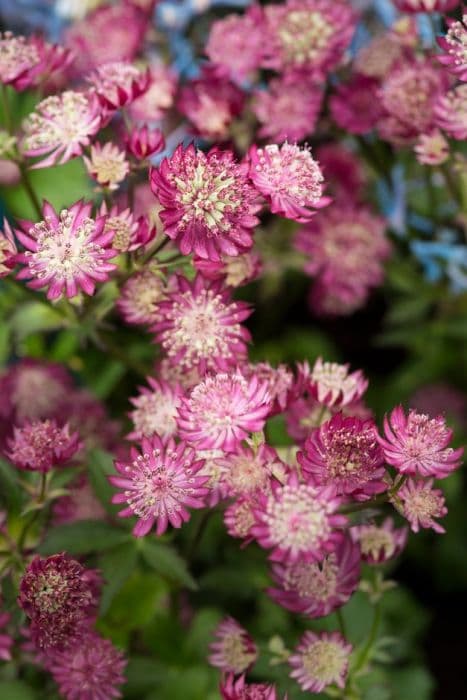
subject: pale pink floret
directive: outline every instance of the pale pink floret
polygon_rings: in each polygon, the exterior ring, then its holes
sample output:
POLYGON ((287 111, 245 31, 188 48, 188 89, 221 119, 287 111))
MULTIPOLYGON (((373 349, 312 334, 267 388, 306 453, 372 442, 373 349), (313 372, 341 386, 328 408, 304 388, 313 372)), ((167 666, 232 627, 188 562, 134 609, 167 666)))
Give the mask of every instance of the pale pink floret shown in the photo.
POLYGON ((294 386, 294 375, 287 365, 283 364, 274 367, 267 362, 260 362, 258 363, 250 363, 242 367, 242 372, 246 377, 255 376, 259 379, 267 382, 269 393, 273 402, 271 410, 271 415, 282 413, 287 406, 295 389, 294 386))
POLYGON ((169 438, 175 435, 177 428, 177 409, 180 403, 183 390, 179 384, 171 384, 148 376, 147 380, 150 388, 144 387, 139 387, 139 396, 129 399, 135 408, 128 414, 133 423, 133 430, 126 436, 132 440, 140 440, 144 437, 149 438, 156 435, 163 439, 169 438))
POLYGON ((306 561, 301 559, 295 562, 275 563, 272 567, 272 576, 278 588, 270 588, 267 592, 278 604, 293 612, 305 615, 310 618, 316 618, 326 616, 346 603, 358 586, 360 575, 360 548, 349 538, 345 538, 338 545, 335 551, 329 554, 319 563, 306 561))
POLYGON ((7 455, 9 459, 17 468, 32 471, 37 471, 45 473, 56 467, 61 466, 69 462, 82 446, 78 433, 71 432, 69 425, 59 426, 55 420, 46 419, 46 420, 27 423, 21 427, 15 427, 13 437, 9 440, 7 455))
MULTIPOLYGON (((245 676, 236 677, 234 674, 230 674, 221 682, 220 689, 221 696, 223 700, 279 700, 275 686, 264 683, 246 683, 245 676)), ((283 700, 288 700, 285 695, 283 700)))
POLYGON ((307 481, 316 486, 333 486, 339 496, 351 496, 357 500, 362 501, 386 490, 387 486, 384 480, 383 454, 378 442, 378 436, 376 426, 373 420, 363 420, 353 417, 345 417, 342 413, 338 413, 328 421, 312 431, 306 440, 303 451, 298 454, 297 458, 307 481))
POLYGON ((126 106, 138 98, 148 89, 150 80, 149 72, 140 70, 128 62, 122 61, 116 61, 99 66, 95 72, 88 77, 88 82, 97 95, 102 106, 108 109, 113 110, 126 106))
POLYGON ((172 278, 173 283, 165 299, 158 304, 156 322, 152 328, 157 342, 161 344, 172 364, 181 365, 189 369, 196 367, 202 376, 206 371, 215 369, 225 371, 240 362, 247 355, 247 343, 251 337, 249 332, 241 325, 253 312, 246 302, 235 302, 231 300, 231 291, 220 281, 210 281, 199 275, 191 282, 179 274, 172 278))
POLYGON ((434 479, 422 480, 410 479, 400 488, 393 500, 394 505, 407 520, 412 531, 416 533, 421 529, 433 529, 436 533, 443 534, 446 530, 434 519, 444 517, 448 511, 445 505, 445 500, 443 492, 439 489, 433 488, 434 479))
POLYGON ((450 155, 449 145, 446 139, 439 129, 434 129, 428 133, 420 135, 414 149, 418 162, 424 164, 434 166, 439 165, 447 161, 450 155))
POLYGON ((323 362, 322 358, 318 358, 315 363, 308 379, 307 387, 311 395, 322 404, 334 408, 341 408, 361 398, 365 392, 368 386, 368 381, 364 376, 362 370, 357 370, 353 372, 349 372, 350 365, 327 362, 323 362))
POLYGON ((399 555, 406 545, 408 533, 408 528, 404 527, 396 529, 392 518, 387 517, 380 526, 373 523, 356 526, 350 528, 350 534, 353 540, 359 544, 361 553, 362 560, 371 565, 377 565, 388 561, 399 555))
MULTIPOLYGON (((440 96, 435 104, 434 109, 437 126, 444 130, 448 135, 457 140, 463 140, 467 139, 467 85, 459 85, 445 94, 440 96)), ((467 30, 466 32, 466 43, 467 41, 467 30)))
POLYGON ((117 190, 120 185, 129 173, 129 164, 126 158, 125 152, 120 150, 116 145, 110 142, 106 142, 103 146, 99 143, 92 145, 90 151, 90 157, 83 156, 83 161, 86 167, 88 173, 101 187, 106 188, 111 191, 117 190))
POLYGON ((27 38, 23 36, 15 36, 10 32, 0 33, 0 83, 12 86, 15 90, 20 91, 39 86, 54 72, 65 68, 72 61, 72 56, 68 50, 57 45, 48 44, 39 36, 31 36, 27 38))
POLYGON ((32 167, 37 168, 42 168, 65 163, 72 158, 81 155, 84 147, 89 145, 92 137, 98 132, 102 125, 102 118, 101 109, 96 95, 90 93, 66 91, 58 95, 53 95, 46 98, 37 105, 34 112, 23 121, 23 127, 24 135, 20 143, 21 150, 24 155, 30 157, 45 157, 32 167))
POLYGON ((282 562, 295 562, 301 559, 308 561, 320 561, 329 553, 335 550, 342 537, 342 533, 337 530, 347 523, 346 517, 338 514, 337 510, 341 504, 340 499, 336 498, 332 488, 316 488, 308 484, 300 483, 296 474, 292 473, 285 484, 273 481, 271 494, 263 493, 259 498, 259 506, 255 512, 256 522, 251 531, 260 546, 271 551, 270 560, 282 562))
POLYGON ((287 467, 280 459, 275 449, 263 443, 255 450, 249 447, 239 445, 236 451, 216 460, 220 470, 219 478, 221 490, 226 497, 235 497, 243 495, 250 496, 256 492, 265 492, 269 490, 269 485, 272 477, 284 482, 287 474, 287 467))
POLYGON ((120 296, 116 303, 116 305, 125 322, 129 324, 142 325, 153 323, 156 319, 156 312, 158 304, 165 298, 165 283, 163 278, 149 268, 145 268, 139 272, 132 275, 125 283, 120 291, 120 296))
POLYGON ((289 659, 289 663, 292 668, 291 677, 296 679, 302 689, 314 693, 321 693, 328 685, 335 684, 340 688, 344 688, 347 675, 350 655, 353 647, 337 632, 330 633, 324 632, 315 633, 308 630, 302 637, 299 644, 289 659))
POLYGON ((108 261, 117 254, 111 247, 114 231, 105 231, 106 218, 102 216, 95 219, 90 218, 92 205, 79 201, 68 209, 63 210, 58 214, 47 201, 43 206, 44 220, 36 224, 26 221, 21 222, 21 228, 16 230, 16 236, 27 250, 17 256, 17 261, 24 266, 18 275, 18 279, 29 279, 28 286, 34 289, 48 288, 47 295, 48 299, 56 299, 64 295, 70 298, 77 296, 81 291, 92 296, 96 282, 106 282, 109 278, 109 273, 116 269, 116 265, 108 261))
POLYGON ((255 377, 247 379, 238 371, 231 374, 223 373, 207 377, 192 390, 188 398, 184 398, 180 407, 178 423, 180 436, 199 449, 222 449, 228 452, 235 451, 240 442, 251 434, 262 430, 271 407, 271 399, 266 382, 261 382, 255 377))
POLYGON ((463 453, 463 448, 454 449, 448 446, 452 439, 453 431, 446 426, 445 420, 441 415, 433 418, 410 409, 406 417, 402 405, 394 408, 389 418, 385 416, 384 429, 385 438, 380 437, 379 441, 383 449, 386 461, 397 469, 401 474, 414 475, 425 477, 445 478, 453 471, 459 467, 463 453))
POLYGON ((12 230, 7 220, 3 219, 3 230, 0 234, 0 278, 7 276, 15 266, 17 250, 12 230))
POLYGON ((146 122, 160 120, 173 105, 175 95, 177 88, 177 76, 172 72, 170 68, 162 64, 154 64, 149 67, 149 71, 150 79, 148 88, 142 95, 129 105, 129 113, 134 119, 146 122))
POLYGON ((443 13, 447 12, 455 8, 459 4, 460 0, 394 0, 394 3, 398 9, 404 12, 411 13, 432 13, 436 12, 443 13))
POLYGON ((143 438, 141 454, 136 448, 131 448, 131 461, 127 462, 116 461, 115 466, 120 475, 108 477, 111 483, 123 491, 112 497, 112 503, 126 503, 127 505, 119 514, 123 517, 138 516, 138 521, 133 530, 135 537, 144 537, 156 524, 156 535, 162 535, 170 525, 179 529, 190 517, 189 508, 203 508, 209 489, 205 487, 209 477, 198 474, 204 465, 204 460, 198 460, 195 451, 184 443, 177 444, 171 439, 165 444, 155 435, 150 440, 143 438))
POLYGON ((194 252, 200 258, 218 261, 222 255, 238 255, 252 248, 252 229, 259 223, 255 214, 260 208, 256 192, 247 179, 248 164, 237 164, 231 151, 220 151, 216 146, 207 153, 197 150, 192 144, 185 149, 180 144, 171 157, 163 160, 159 168, 151 170, 151 186, 162 207, 160 217, 164 224, 166 234, 175 241, 184 255, 194 252))
POLYGON ((257 659, 258 653, 255 643, 248 633, 236 620, 231 617, 227 617, 218 625, 214 633, 216 640, 210 646, 210 654, 208 660, 211 665, 220 669, 225 673, 241 674, 250 668, 257 659))
POLYGON ((262 270, 261 258, 257 252, 252 250, 237 256, 223 256, 220 261, 203 260, 195 257, 193 263, 195 269, 208 279, 216 280, 221 279, 225 279, 226 285, 234 288, 245 285, 257 278, 262 270))
POLYGON ((329 198, 323 196, 323 176, 318 164, 313 158, 309 148, 285 143, 280 146, 273 144, 260 148, 254 145, 250 149, 248 154, 250 163, 249 175, 256 188, 269 201, 271 212, 299 222, 308 222, 316 212, 312 210, 320 209, 330 203, 329 198))
POLYGON ((144 216, 137 217, 130 208, 122 209, 116 203, 109 208, 104 200, 99 210, 99 214, 106 217, 104 232, 113 231, 112 246, 115 250, 121 252, 134 251, 147 245, 156 236, 156 230, 150 223, 148 217, 144 216))
POLYGON ((224 512, 224 522, 227 532, 231 537, 245 540, 245 544, 252 541, 251 530, 256 521, 255 511, 258 507, 258 502, 256 497, 245 496, 241 496, 234 501, 224 512))
POLYGON ((467 81, 467 14, 465 14, 461 21, 455 21, 451 18, 445 18, 449 28, 445 37, 437 37, 438 44, 444 53, 436 58, 452 73, 461 81, 467 81))

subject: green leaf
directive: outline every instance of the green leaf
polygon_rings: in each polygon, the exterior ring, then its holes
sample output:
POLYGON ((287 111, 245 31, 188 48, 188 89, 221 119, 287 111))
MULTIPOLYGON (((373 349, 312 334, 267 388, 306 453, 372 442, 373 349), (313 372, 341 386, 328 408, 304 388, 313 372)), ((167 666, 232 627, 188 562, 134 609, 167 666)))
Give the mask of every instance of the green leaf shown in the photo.
POLYGON ((128 533, 114 527, 103 521, 85 520, 59 526, 48 531, 44 541, 38 549, 41 554, 50 554, 65 551, 71 554, 77 555, 108 550, 124 542, 128 541, 129 537, 128 533))
POLYGON ((1 459, 0 460, 0 501, 4 503, 8 508, 9 512, 19 512, 22 502, 22 493, 21 488, 17 482, 15 469, 7 462, 1 459))
POLYGON ((21 304, 10 320, 10 326, 17 339, 21 341, 29 335, 38 332, 43 332, 57 329, 63 326, 64 322, 63 316, 55 309, 49 305, 40 301, 36 302, 32 301, 21 304))
POLYGON ((0 684, 0 698, 7 700, 34 700, 38 697, 34 691, 24 683, 20 681, 2 681, 0 684))
POLYGON ((431 700, 434 687, 433 679, 428 670, 420 666, 414 666, 399 671, 395 670, 391 672, 391 683, 395 692, 393 696, 399 700, 412 700, 416 697, 416 700, 431 700))
POLYGON ((148 565, 163 577, 168 579, 168 580, 186 587, 195 591, 198 587, 196 582, 190 573, 185 562, 175 550, 168 545, 152 540, 144 540, 142 543, 142 555, 148 565))
POLYGON ((132 656, 129 661, 125 674, 127 681, 125 689, 130 695, 136 694, 139 699, 143 692, 152 690, 163 682, 167 672, 167 666, 154 659, 141 656, 132 656))
POLYGON ((109 482, 107 477, 116 473, 113 464, 113 459, 111 455, 100 449, 91 449, 88 455, 88 474, 90 482, 96 496, 109 514, 116 514, 121 507, 112 504, 111 499, 115 491, 109 482))
POLYGON ((99 567, 102 573, 105 583, 102 594, 100 608, 101 614, 105 614, 109 608, 114 597, 121 589, 133 572, 137 563, 138 553, 135 539, 132 540, 119 546, 102 555, 99 559, 99 567))

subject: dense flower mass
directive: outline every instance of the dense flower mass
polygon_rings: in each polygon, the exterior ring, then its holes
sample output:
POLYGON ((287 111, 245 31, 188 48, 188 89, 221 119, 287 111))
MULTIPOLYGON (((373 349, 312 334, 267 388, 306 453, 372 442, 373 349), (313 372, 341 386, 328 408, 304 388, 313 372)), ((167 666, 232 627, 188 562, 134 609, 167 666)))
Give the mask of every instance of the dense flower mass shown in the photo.
POLYGON ((127 105, 132 102, 144 93, 148 87, 149 83, 149 74, 140 71, 130 63, 121 61, 107 63, 98 67, 96 71, 88 78, 88 81, 96 93, 99 98, 100 103, 104 106, 111 109, 116 109, 127 105))
POLYGON ((459 140, 463 140, 467 138, 467 85, 460 85, 439 97, 435 105, 434 109, 437 125, 453 138, 459 140))
POLYGON ((210 652, 209 660, 210 664, 221 669, 223 672, 228 673, 240 674, 247 670, 255 661, 258 654, 257 649, 252 639, 248 633, 237 621, 230 617, 228 617, 221 622, 216 629, 215 634, 216 639, 210 646, 210 652))
POLYGON ((219 479, 221 489, 230 497, 259 493, 268 489, 270 479, 275 478, 283 482, 286 475, 286 467, 279 458, 276 451, 263 443, 255 450, 240 445, 235 452, 216 460, 220 470, 219 479))
POLYGON ((467 81, 467 15, 464 15, 462 21, 457 21, 447 18, 447 22, 449 28, 446 36, 437 38, 438 43, 444 53, 437 57, 440 62, 459 79, 463 81, 467 81))
POLYGON ((68 425, 61 427, 53 420, 47 420, 28 423, 21 427, 15 428, 13 437, 9 442, 8 456, 12 463, 18 468, 32 471, 47 472, 53 468, 67 463, 81 447, 80 439, 78 433, 72 433, 68 425))
POLYGON ((18 91, 23 91, 32 87, 37 87, 48 78, 54 71, 65 68, 70 61, 71 55, 67 50, 60 46, 48 44, 39 36, 32 36, 28 38, 21 36, 15 36, 10 32, 0 33, 0 83, 11 86, 18 91))

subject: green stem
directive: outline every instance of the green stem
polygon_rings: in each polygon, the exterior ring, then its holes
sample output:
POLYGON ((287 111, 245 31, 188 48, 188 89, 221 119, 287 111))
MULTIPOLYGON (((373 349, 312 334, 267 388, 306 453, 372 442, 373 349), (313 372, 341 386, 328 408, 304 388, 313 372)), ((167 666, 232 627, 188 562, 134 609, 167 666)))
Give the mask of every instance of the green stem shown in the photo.
POLYGON ((346 514, 356 512, 384 504, 395 496, 406 481, 408 477, 404 475, 399 478, 387 492, 378 496, 373 499, 359 503, 350 504, 341 508, 339 512, 346 514))
MULTIPOLYGON (((31 513, 31 514, 25 523, 18 539, 17 548, 20 555, 22 554, 26 540, 27 535, 32 526, 33 526, 39 517, 41 511, 38 509, 31 513)), ((41 476, 40 489, 38 499, 38 504, 42 504, 44 502, 45 498, 47 481, 47 477, 45 473, 42 473, 41 476)))
POLYGON ((346 626, 345 621, 341 607, 336 610, 336 615, 338 622, 340 631, 343 637, 346 638, 347 634, 346 633, 346 626))
POLYGON ((40 201, 34 189, 30 180, 28 172, 24 164, 20 163, 19 166, 22 180, 22 184, 40 221, 43 217, 42 214, 42 210, 41 206, 40 201))
POLYGON ((120 362, 127 368, 144 377, 151 373, 150 368, 127 355, 121 347, 113 343, 108 334, 98 333, 89 335, 99 349, 106 352, 120 362))
POLYGON ((9 101, 8 94, 8 87, 2 83, 1 88, 1 99, 4 121, 4 125, 9 134, 12 134, 12 121, 9 101))
POLYGON ((356 666, 353 671, 353 674, 355 674, 365 667, 371 655, 372 650, 378 634, 379 627, 381 620, 381 607, 379 603, 377 603, 374 608, 374 612, 373 619, 368 639, 360 655, 356 666))
POLYGON ((442 164, 440 168, 446 183, 449 191, 454 201, 455 201, 459 208, 462 208, 462 198, 461 191, 455 176, 451 170, 448 164, 442 164))

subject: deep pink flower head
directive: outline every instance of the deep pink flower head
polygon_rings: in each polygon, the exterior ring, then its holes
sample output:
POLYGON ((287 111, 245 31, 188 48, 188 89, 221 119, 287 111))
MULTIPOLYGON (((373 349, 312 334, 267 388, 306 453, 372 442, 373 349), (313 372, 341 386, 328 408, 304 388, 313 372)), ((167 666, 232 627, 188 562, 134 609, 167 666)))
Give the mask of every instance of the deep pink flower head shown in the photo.
POLYGON ((409 478, 406 482, 399 490, 393 500, 393 503, 397 509, 407 520, 413 532, 418 533, 420 529, 433 529, 436 533, 441 534, 445 533, 445 529, 434 519, 444 517, 448 511, 445 505, 445 498, 442 490, 433 488, 434 479, 430 479, 426 480, 409 478))
POLYGON ((301 688, 312 693, 319 693, 331 684, 335 684, 340 688, 344 688, 348 669, 349 659, 352 648, 338 632, 331 633, 323 632, 315 633, 308 630, 302 637, 295 651, 289 658, 289 663, 292 668, 291 677, 296 679, 301 688))
POLYGON ((225 371, 247 357, 247 344, 250 339, 250 333, 240 324, 252 314, 250 306, 244 302, 232 302, 230 290, 220 281, 209 281, 198 274, 192 282, 177 274, 165 298, 157 306, 157 320, 152 329, 155 333, 155 338, 168 355, 171 363, 189 368, 197 367, 202 376, 206 371, 216 369, 225 371))
POLYGON ((399 10, 409 13, 445 13, 450 11, 456 7, 459 4, 460 0, 394 0, 394 3, 399 10))
POLYGON ((378 443, 378 436, 376 426, 372 420, 363 420, 353 417, 345 417, 342 413, 338 413, 328 421, 312 431, 306 440, 303 452, 298 453, 297 458, 307 481, 317 486, 333 486, 339 496, 351 496, 357 500, 365 500, 388 489, 384 479, 385 473, 382 451, 378 443))
POLYGON ((349 202, 350 201, 358 202, 362 197, 367 178, 362 163, 353 152, 340 143, 329 143, 318 147, 315 152, 326 182, 327 187, 334 200, 349 202))
POLYGON ((322 358, 317 358, 307 382, 307 388, 312 396, 323 405, 335 408, 341 408, 361 398, 365 392, 368 386, 368 381, 360 370, 349 373, 349 365, 327 362, 323 362, 322 358))
POLYGON ((78 562, 61 553, 44 558, 36 556, 28 566, 20 582, 18 603, 31 622, 30 630, 32 639, 39 648, 65 648, 74 644, 92 624, 97 613, 101 583, 101 579, 97 572, 91 569, 87 570, 78 562))
POLYGON ((163 150, 165 146, 165 139, 160 129, 154 129, 150 130, 146 124, 142 128, 133 127, 129 135, 127 135, 125 140, 127 151, 138 160, 145 160, 163 150))
MULTIPOLYGON (((451 137, 458 140, 463 140, 467 139, 467 85, 462 84, 456 87, 444 95, 440 96, 435 104, 434 109, 436 124, 442 129, 451 137)), ((467 30, 466 32, 466 43, 467 41, 467 30)), ((467 62, 466 64, 466 74, 467 72, 467 62)))
POLYGON ((408 531, 407 527, 396 529, 392 518, 387 517, 380 526, 373 523, 369 524, 361 525, 350 528, 350 534, 352 538, 360 547, 362 560, 371 565, 377 565, 388 561, 399 555, 406 545, 408 531))
POLYGON ((411 409, 406 417, 402 405, 394 408, 389 418, 385 416, 384 429, 385 438, 379 438, 386 461, 397 469, 401 474, 414 475, 443 479, 460 466, 463 453, 463 448, 454 449, 448 446, 452 439, 453 431, 446 426, 445 420, 441 415, 431 419, 428 415, 418 413, 411 409))
POLYGON ((231 537, 245 540, 248 544, 252 539, 251 530, 256 521, 255 511, 258 507, 258 503, 257 496, 253 497, 249 496, 239 496, 224 512, 224 522, 227 532, 231 537))
POLYGON ((308 484, 300 483, 296 473, 292 473, 285 484, 272 482, 272 492, 262 494, 259 498, 259 508, 255 511, 256 521, 251 532, 262 548, 271 549, 270 559, 281 562, 314 561, 321 561, 326 555, 335 550, 343 535, 335 528, 340 528, 347 522, 346 517, 336 512, 341 503, 340 499, 336 498, 332 488, 316 488, 308 484))
MULTIPOLYGON (((328 420, 335 411, 339 409, 325 407, 312 396, 306 395, 293 400, 288 406, 286 414, 287 433, 298 443, 303 443, 308 436, 317 428, 328 420)), ((365 404, 363 400, 358 400, 346 405, 342 410, 342 415, 365 420, 371 419, 373 415, 371 411, 365 404)))
POLYGON ((337 546, 334 552, 330 553, 319 563, 300 559, 295 562, 275 563, 272 567, 272 576, 278 588, 270 588, 267 592, 279 605, 293 612, 305 615, 311 618, 316 618, 326 616, 346 603, 358 586, 360 575, 360 548, 349 538, 345 538, 337 546))
POLYGON ((383 112, 377 94, 380 82, 375 79, 357 74, 347 83, 339 84, 330 99, 329 104, 332 116, 336 124, 347 132, 353 134, 364 134, 370 132, 376 125, 383 112))
POLYGON ((323 99, 323 87, 302 76, 290 75, 272 79, 269 83, 267 89, 256 90, 252 102, 252 109, 260 124, 258 136, 279 143, 288 140, 292 142, 301 141, 308 135, 313 133, 320 112, 323 99))
POLYGON ((47 201, 43 206, 44 220, 36 224, 28 221, 21 222, 21 228, 16 230, 16 235, 27 251, 19 254, 16 259, 24 266, 18 275, 18 279, 29 279, 28 286, 36 290, 47 286, 47 299, 57 299, 64 295, 69 298, 77 296, 81 291, 92 296, 96 282, 104 282, 108 280, 110 272, 116 269, 116 265, 108 261, 116 255, 116 251, 110 247, 114 236, 113 230, 105 231, 106 218, 101 216, 94 219, 90 218, 92 205, 80 201, 58 214, 47 201))
POLYGON ((149 268, 146 268, 141 271, 132 275, 125 283, 120 291, 120 296, 116 303, 117 307, 126 323, 130 324, 141 325, 153 323, 156 319, 156 310, 159 303, 165 296, 165 284, 163 278, 149 268))
POLYGON ((77 479, 67 486, 68 494, 59 498, 54 501, 52 509, 53 515, 53 524, 58 525, 85 520, 103 520, 106 516, 106 512, 103 506, 96 496, 85 474, 80 474, 77 479))
POLYGON ((133 430, 127 437, 132 440, 140 440, 144 437, 149 438, 157 435, 164 440, 175 435, 177 428, 177 409, 180 403, 183 390, 179 384, 170 384, 162 380, 158 381, 148 376, 147 380, 150 388, 139 387, 140 392, 138 396, 129 400, 135 408, 128 414, 133 423, 133 430))
POLYGON ((199 449, 222 449, 227 452, 235 451, 240 442, 248 437, 250 433, 262 431, 271 407, 271 399, 266 382, 261 382, 254 376, 247 380, 239 370, 231 374, 223 373, 207 377, 193 388, 188 398, 184 398, 180 407, 178 423, 180 436, 199 449))
POLYGON ((105 201, 103 201, 99 210, 99 214, 106 217, 104 229, 104 233, 113 232, 112 243, 112 248, 119 252, 124 252, 137 250, 152 241, 156 233, 155 229, 150 223, 146 216, 142 216, 136 217, 134 213, 128 208, 122 209, 115 203, 109 210, 105 201))
POLYGON ((282 482, 286 480, 287 468, 278 455, 275 449, 263 443, 255 451, 250 447, 239 445, 236 451, 218 459, 217 463, 220 469, 220 488, 226 497, 237 497, 243 495, 251 495, 257 492, 268 492, 271 478, 276 478, 282 482))
POLYGON ((63 69, 70 63, 72 58, 70 52, 66 49, 57 45, 48 44, 39 36, 31 36, 27 38, 23 36, 15 36, 10 32, 0 33, 0 83, 12 86, 15 90, 20 91, 40 86, 53 72, 63 69))
POLYGON ((323 176, 318 164, 313 158, 308 147, 301 148, 296 145, 285 143, 280 146, 273 144, 260 148, 253 145, 250 149, 248 154, 250 165, 249 175, 256 188, 269 201, 271 212, 299 222, 308 222, 316 212, 312 209, 319 209, 330 203, 329 198, 323 196, 323 176))
POLYGON ((167 235, 176 242, 184 256, 193 252, 201 258, 217 261, 222 254, 237 255, 252 248, 252 230, 259 222, 254 214, 260 209, 256 192, 247 179, 248 164, 236 164, 232 151, 221 151, 215 146, 207 154, 197 150, 192 144, 185 149, 180 144, 170 158, 166 158, 159 167, 151 169, 151 187, 163 207, 160 214, 167 235))
POLYGON ((89 631, 79 644, 74 645, 67 649, 48 655, 45 665, 57 684, 61 695, 66 700, 109 700, 122 697, 119 687, 125 682, 124 671, 127 662, 122 652, 113 646, 110 641, 101 637, 94 632, 89 631))
POLYGON ((149 67, 150 82, 148 88, 142 95, 129 105, 129 112, 132 118, 146 122, 160 120, 172 106, 177 88, 177 76, 166 66, 162 64, 154 64, 149 67))
POLYGON ((56 467, 61 466, 69 462, 82 446, 78 433, 72 433, 68 424, 60 427, 55 420, 47 419, 42 421, 27 423, 21 427, 15 427, 13 436, 8 443, 7 457, 16 467, 20 469, 45 473, 56 467))
POLYGON ((221 256, 222 260, 216 261, 206 260, 194 257, 193 264, 195 269, 201 273, 205 278, 213 280, 225 279, 227 285, 235 288, 249 283, 258 277, 262 268, 260 256, 254 251, 251 250, 247 252, 236 256, 221 256))
MULTIPOLYGON (((11 661, 12 657, 11 651, 14 641, 12 637, 8 632, 7 627, 11 619, 10 613, 6 612, 0 610, 0 660, 7 661, 11 661)), ((2 602, 0 598, 0 607, 2 602)))
POLYGON ((269 5, 265 6, 266 30, 268 40, 265 45, 266 57, 263 63, 265 67, 272 68, 280 72, 293 72, 302 71, 319 79, 325 78, 327 73, 339 64, 346 49, 350 43, 355 29, 357 17, 350 4, 343 0, 290 0, 280 5, 269 5))
POLYGON ((445 37, 437 37, 437 42, 444 53, 436 57, 445 67, 461 81, 467 81, 467 13, 463 16, 462 21, 455 21, 450 18, 445 18, 449 28, 445 37))
POLYGON ((106 109, 113 110, 126 106, 142 95, 148 88, 150 80, 149 72, 140 70, 127 61, 116 61, 101 65, 89 76, 87 81, 98 96, 100 104, 106 109))
MULTIPOLYGON (((221 696, 223 700, 278 700, 277 692, 274 686, 264 683, 246 683, 245 676, 236 677, 234 674, 230 674, 221 682, 220 689, 221 696)), ((285 696, 283 700, 288 700, 285 696)))
POLYGON ((210 650, 209 663, 213 666, 219 668, 225 673, 241 674, 253 665, 257 658, 258 652, 253 640, 246 630, 232 617, 227 617, 219 624, 214 633, 217 640, 210 645, 210 650))
POLYGON ((97 97, 91 93, 75 92, 70 90, 57 95, 48 96, 36 106, 34 111, 22 123, 24 135, 20 143, 20 149, 25 156, 32 157, 45 156, 32 167, 37 168, 43 168, 58 164, 63 164, 74 157, 81 155, 84 147, 89 145, 92 137, 98 132, 102 124, 102 116, 97 97))
POLYGON ((7 276, 14 267, 16 263, 15 255, 16 257, 17 250, 12 230, 7 220, 3 219, 3 230, 0 234, 0 278, 7 276))
POLYGON ((215 21, 211 24, 209 36, 205 48, 205 53, 214 64, 223 68, 228 74, 230 78, 240 83, 248 79, 262 63, 264 51, 264 19, 262 9, 259 5, 253 4, 242 15, 230 14, 223 18, 215 21))
POLYGON ((164 444, 159 437, 153 436, 150 440, 143 437, 141 454, 136 448, 131 448, 131 461, 127 462, 116 461, 115 466, 120 475, 108 477, 111 483, 123 491, 112 497, 112 503, 124 503, 128 505, 118 514, 123 517, 138 516, 138 521, 132 531, 136 537, 146 536, 156 523, 156 535, 162 535, 169 525, 178 528, 191 517, 188 508, 203 508, 208 491, 206 484, 208 477, 199 474, 204 464, 203 460, 198 460, 195 451, 184 443, 176 444, 172 438, 164 444))

